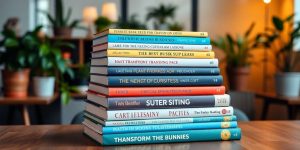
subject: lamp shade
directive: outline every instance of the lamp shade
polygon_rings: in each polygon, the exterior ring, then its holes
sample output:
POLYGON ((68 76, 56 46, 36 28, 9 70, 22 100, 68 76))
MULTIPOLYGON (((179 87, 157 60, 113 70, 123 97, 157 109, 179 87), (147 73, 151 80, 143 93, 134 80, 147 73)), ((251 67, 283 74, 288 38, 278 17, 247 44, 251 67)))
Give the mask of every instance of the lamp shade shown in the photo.
POLYGON ((268 4, 272 1, 270 0, 264 0, 262 1, 266 4, 268 4))
POLYGON ((98 17, 97 8, 92 6, 87 6, 89 7, 85 7, 83 10, 83 20, 88 23, 94 22, 97 18, 98 17))
POLYGON ((108 2, 110 3, 103 3, 102 7, 102 11, 101 15, 105 17, 106 17, 112 21, 114 21, 114 22, 118 20, 118 18, 116 4, 114 3, 108 2))

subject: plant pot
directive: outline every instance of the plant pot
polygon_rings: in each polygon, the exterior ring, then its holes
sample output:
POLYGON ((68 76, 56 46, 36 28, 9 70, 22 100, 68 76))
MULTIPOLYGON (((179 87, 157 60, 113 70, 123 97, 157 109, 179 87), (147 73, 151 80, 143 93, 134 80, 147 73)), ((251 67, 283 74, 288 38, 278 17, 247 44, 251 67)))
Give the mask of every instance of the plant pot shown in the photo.
POLYGON ((15 71, 3 70, 3 80, 4 92, 4 96, 9 97, 20 98, 27 97, 28 95, 29 76, 30 70, 28 69, 21 69, 23 70, 15 71))
POLYGON ((229 84, 230 90, 243 91, 247 90, 248 83, 248 79, 250 71, 250 68, 248 67, 235 67, 237 68, 228 67, 226 71, 227 71, 227 76, 229 84))
POLYGON ((55 83, 55 77, 39 77, 37 76, 33 78, 33 91, 35 96, 45 97, 49 97, 54 95, 55 83))
POLYGON ((275 82, 276 94, 281 96, 292 97, 298 97, 300 93, 300 73, 294 72, 290 72, 288 73, 276 73, 275 76, 275 82))
POLYGON ((53 28, 53 33, 55 37, 71 37, 72 33, 72 28, 66 27, 56 27, 58 28, 53 28))

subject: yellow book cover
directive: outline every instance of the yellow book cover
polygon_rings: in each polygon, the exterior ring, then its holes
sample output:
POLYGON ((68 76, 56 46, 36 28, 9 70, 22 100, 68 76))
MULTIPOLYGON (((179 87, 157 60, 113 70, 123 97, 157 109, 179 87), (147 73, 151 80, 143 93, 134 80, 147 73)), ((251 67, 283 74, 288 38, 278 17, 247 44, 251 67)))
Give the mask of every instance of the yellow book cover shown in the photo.
POLYGON ((200 51, 164 51, 154 50, 156 51, 148 50, 115 50, 109 49, 111 50, 107 50, 107 56, 110 57, 144 57, 163 58, 197 58, 208 59, 216 57, 213 51, 206 52, 200 51))
POLYGON ((108 29, 100 33, 95 35, 96 37, 98 36, 102 36, 108 34, 112 34, 129 35, 144 35, 165 36, 182 36, 199 37, 208 37, 208 33, 206 32, 199 32, 181 31, 171 31, 153 30, 140 30, 122 29, 108 29))

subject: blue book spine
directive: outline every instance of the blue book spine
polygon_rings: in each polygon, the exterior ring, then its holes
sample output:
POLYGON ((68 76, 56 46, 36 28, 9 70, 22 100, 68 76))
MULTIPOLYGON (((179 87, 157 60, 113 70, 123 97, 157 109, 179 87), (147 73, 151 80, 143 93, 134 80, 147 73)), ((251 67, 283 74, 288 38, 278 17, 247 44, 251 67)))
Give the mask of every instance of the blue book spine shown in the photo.
POLYGON ((124 75, 128 76, 133 75, 131 76, 138 75, 149 75, 147 76, 154 75, 159 75, 163 76, 170 75, 219 75, 220 73, 220 69, 218 68, 173 68, 175 67, 171 68, 163 67, 165 68, 159 67, 108 67, 107 70, 108 70, 108 74, 106 75, 124 75))
POLYGON ((176 124, 171 124, 153 125, 149 125, 133 126, 129 126, 109 127, 103 127, 103 134, 107 134, 126 133, 130 133, 149 132, 153 132, 168 131, 187 130, 193 130, 208 129, 212 129, 231 128, 236 128, 237 126, 237 122, 235 121, 233 122, 214 122, 200 123, 196 123, 176 124))
MULTIPOLYGON (((107 77, 108 79, 108 86, 117 86, 121 87, 136 86, 213 86, 222 85, 223 83, 223 79, 221 75, 217 75, 219 76, 111 76, 107 77)), ((94 81, 91 77, 91 81, 95 83, 97 83, 100 81, 94 81)))
POLYGON ((107 42, 118 43, 143 43, 162 44, 180 44, 199 45, 209 45, 210 43, 210 38, 189 37, 180 37, 162 36, 145 36, 119 35, 108 35, 107 40, 107 42))
MULTIPOLYGON (((119 121, 106 121, 104 126, 127 126, 142 125, 161 124, 166 124, 185 123, 194 123, 213 122, 224 122, 233 121, 237 121, 237 120, 236 116, 219 116, 215 117, 208 117, 190 118, 181 118, 163 119, 155 119, 137 120, 119 121)), ((87 114, 87 117, 91 119, 94 120, 93 118, 90 118, 89 114, 87 114)))
POLYGON ((190 130, 178 131, 156 132, 143 132, 139 133, 123 134, 104 134, 102 138, 102 144, 105 145, 119 145, 140 144, 144 144, 165 143, 188 142, 207 141, 212 141, 233 140, 239 140, 241 137, 241 129, 239 128, 230 128, 228 129, 218 129, 196 130, 190 130))

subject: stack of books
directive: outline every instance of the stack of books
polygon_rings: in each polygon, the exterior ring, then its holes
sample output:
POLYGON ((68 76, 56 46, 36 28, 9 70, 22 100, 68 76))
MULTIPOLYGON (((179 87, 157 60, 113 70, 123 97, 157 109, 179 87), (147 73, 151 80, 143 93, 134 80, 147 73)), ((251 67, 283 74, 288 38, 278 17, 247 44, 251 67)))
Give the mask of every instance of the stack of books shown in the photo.
POLYGON ((225 89, 218 65, 218 59, 215 59, 207 32, 156 31, 152 30, 137 30, 109 29, 95 35, 93 42, 93 49, 91 63, 91 72, 89 88, 86 104, 84 124, 84 133, 90 137, 103 145, 117 145, 136 144, 159 143, 182 142, 205 141, 232 140, 237 140, 241 138, 241 131, 237 125, 236 118, 233 114, 233 109, 230 105, 230 96, 225 93, 225 89))

